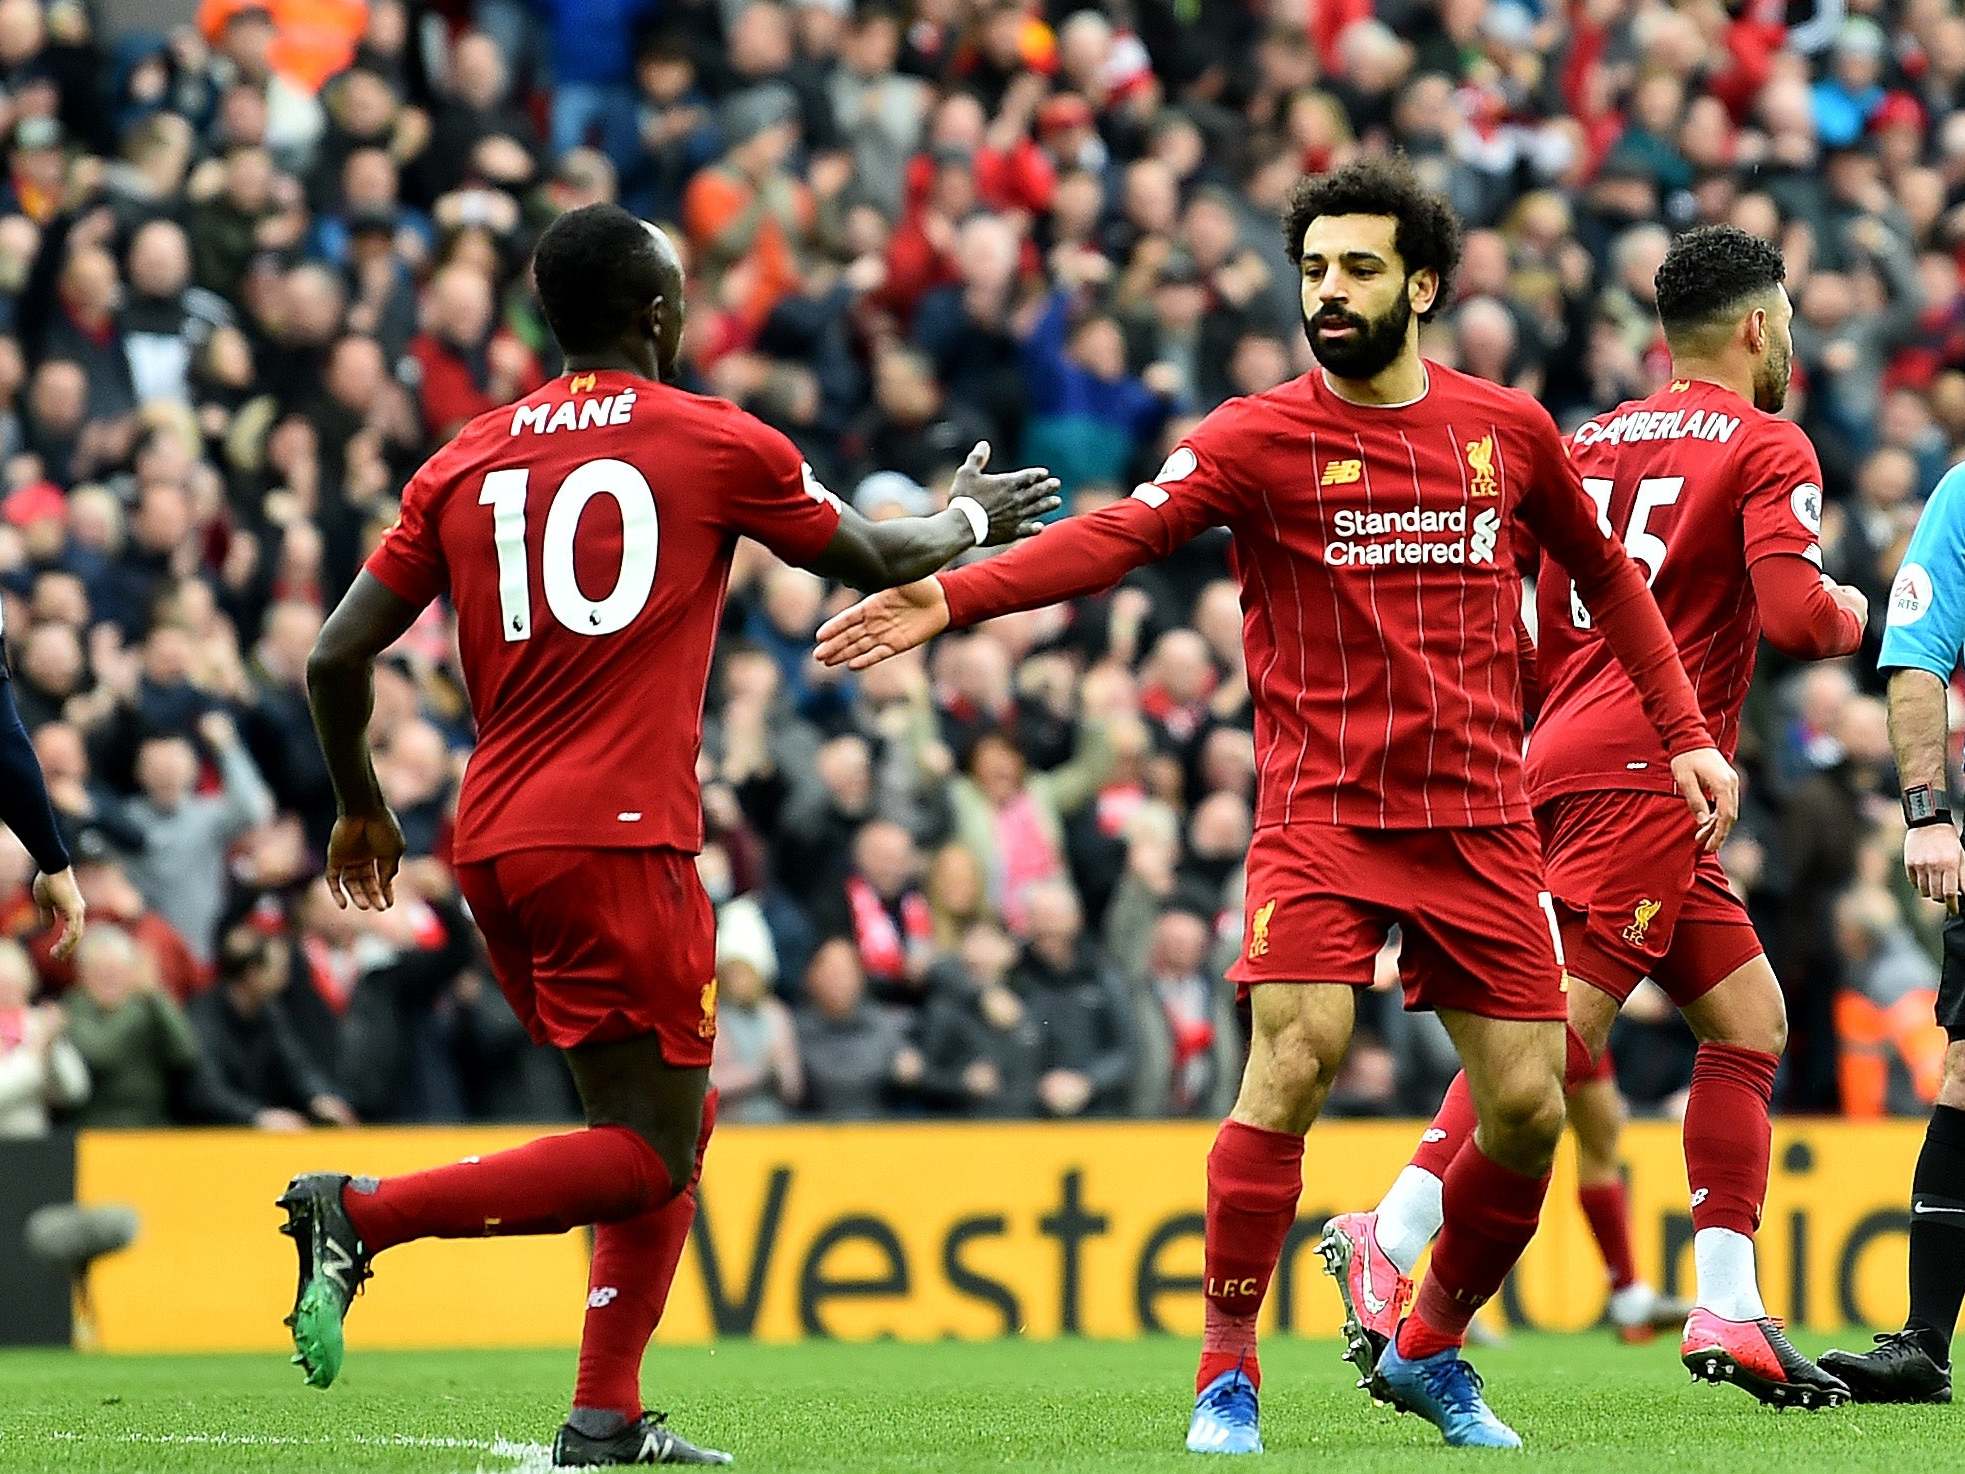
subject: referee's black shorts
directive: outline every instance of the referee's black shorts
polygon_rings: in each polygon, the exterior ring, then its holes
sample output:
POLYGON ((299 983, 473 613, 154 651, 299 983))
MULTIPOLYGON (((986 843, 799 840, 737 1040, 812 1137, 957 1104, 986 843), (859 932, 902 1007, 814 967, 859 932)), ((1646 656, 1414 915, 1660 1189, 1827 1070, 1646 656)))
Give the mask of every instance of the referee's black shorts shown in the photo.
POLYGON ((1965 1037, 1965 915, 1948 918, 1943 929, 1943 963, 1935 1010, 1937 1023, 1945 1029, 1950 1040, 1956 1042, 1965 1037))

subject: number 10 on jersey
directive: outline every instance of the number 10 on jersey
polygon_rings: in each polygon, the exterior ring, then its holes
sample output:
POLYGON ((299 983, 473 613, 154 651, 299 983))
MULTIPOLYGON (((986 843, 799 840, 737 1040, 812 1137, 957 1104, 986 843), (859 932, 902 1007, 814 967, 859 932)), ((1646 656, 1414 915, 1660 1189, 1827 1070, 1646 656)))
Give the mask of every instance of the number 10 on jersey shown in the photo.
MULTIPOLYGON (((584 462, 567 475, 549 501, 542 547, 542 581, 548 609, 563 627, 582 636, 606 635, 624 628, 643 610, 651 593, 657 564, 658 520, 652 491, 642 473, 624 460, 605 458, 584 462), (574 565, 574 547, 581 516, 591 499, 604 495, 614 499, 622 519, 621 561, 612 590, 603 599, 590 599, 581 589, 574 565)), ((497 558, 501 629, 506 642, 527 641, 532 634, 526 519, 529 467, 494 470, 485 477, 478 504, 492 508, 492 534, 497 558)))
MULTIPOLYGON (((1645 568, 1647 588, 1655 582, 1667 550, 1664 538, 1648 529, 1653 514, 1678 502, 1685 480, 1680 476, 1644 478, 1639 482, 1623 538, 1623 546, 1628 555, 1645 568)), ((1596 507, 1598 525, 1606 536, 1616 537, 1610 522, 1610 506, 1614 493, 1614 484, 1609 478, 1583 477, 1582 487, 1596 507)), ((1570 608, 1573 625, 1579 629, 1590 629, 1593 622, 1571 583, 1570 608)))

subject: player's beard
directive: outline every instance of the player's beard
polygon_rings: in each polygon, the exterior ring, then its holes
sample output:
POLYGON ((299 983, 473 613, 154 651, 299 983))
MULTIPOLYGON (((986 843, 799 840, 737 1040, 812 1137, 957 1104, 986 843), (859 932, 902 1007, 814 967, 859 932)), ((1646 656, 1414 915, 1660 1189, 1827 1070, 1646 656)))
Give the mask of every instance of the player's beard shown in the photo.
POLYGON ((1314 356, 1326 370, 1342 379, 1369 380, 1390 366, 1406 346, 1412 312, 1410 303, 1402 287, 1390 308, 1377 318, 1367 318, 1337 307, 1324 307, 1314 316, 1304 315, 1304 330, 1314 356), (1343 323, 1353 330, 1348 337, 1332 340, 1320 335, 1319 326, 1328 323, 1343 323))
POLYGON ((1771 346, 1755 378, 1753 401, 1756 408, 1767 414, 1778 414, 1784 408, 1791 380, 1791 350, 1777 344, 1771 346))

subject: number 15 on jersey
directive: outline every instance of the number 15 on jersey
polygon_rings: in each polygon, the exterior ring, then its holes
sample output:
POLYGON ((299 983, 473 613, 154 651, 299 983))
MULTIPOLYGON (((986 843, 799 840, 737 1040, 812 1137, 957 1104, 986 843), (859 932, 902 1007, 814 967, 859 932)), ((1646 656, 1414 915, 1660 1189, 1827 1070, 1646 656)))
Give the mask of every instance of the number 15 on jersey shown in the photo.
MULTIPOLYGON (((1667 550, 1664 538, 1648 529, 1651 519, 1660 510, 1676 504, 1684 486, 1684 476, 1644 477, 1638 484, 1622 541, 1626 553, 1645 568, 1647 588, 1655 582, 1667 550)), ((1584 477, 1581 484, 1596 508, 1598 525, 1606 536, 1617 536, 1609 520, 1615 484, 1608 478, 1584 477)), ((1570 595, 1570 613, 1575 628, 1592 629, 1592 620, 1572 585, 1570 595)))

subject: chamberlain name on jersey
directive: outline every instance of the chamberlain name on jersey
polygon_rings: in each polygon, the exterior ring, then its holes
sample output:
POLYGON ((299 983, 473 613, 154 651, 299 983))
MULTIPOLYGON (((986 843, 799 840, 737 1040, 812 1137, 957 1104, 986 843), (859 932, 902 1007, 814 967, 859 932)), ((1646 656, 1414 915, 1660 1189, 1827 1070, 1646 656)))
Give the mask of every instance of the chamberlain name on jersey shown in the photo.
MULTIPOLYGON (((1578 428, 1571 437, 1572 450, 1596 444, 1615 445, 1654 441, 1691 440, 1722 444, 1729 444, 1743 423, 1741 417, 1713 411, 1672 409, 1667 411, 1641 410, 1619 413, 1605 420, 1588 422, 1578 428)), ((1686 381, 1676 381, 1667 392, 1683 392, 1686 381)))

